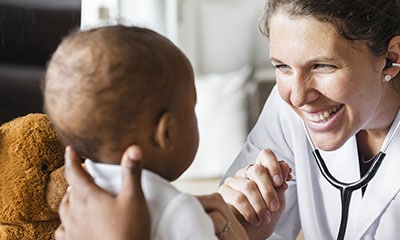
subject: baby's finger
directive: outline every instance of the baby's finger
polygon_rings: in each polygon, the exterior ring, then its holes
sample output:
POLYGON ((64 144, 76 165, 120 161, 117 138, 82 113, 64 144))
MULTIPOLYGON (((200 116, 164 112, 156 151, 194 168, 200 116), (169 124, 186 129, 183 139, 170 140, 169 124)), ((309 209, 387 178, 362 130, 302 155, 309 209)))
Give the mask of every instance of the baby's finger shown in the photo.
POLYGON ((221 213, 217 211, 212 211, 208 213, 209 216, 212 220, 214 225, 214 229, 216 234, 222 231, 225 226, 227 221, 221 213))
POLYGON ((203 195, 197 196, 197 198, 200 202, 205 210, 208 211, 217 211, 224 212, 225 210, 224 206, 221 204, 225 204, 225 203, 222 197, 219 193, 212 193, 214 194, 203 195))

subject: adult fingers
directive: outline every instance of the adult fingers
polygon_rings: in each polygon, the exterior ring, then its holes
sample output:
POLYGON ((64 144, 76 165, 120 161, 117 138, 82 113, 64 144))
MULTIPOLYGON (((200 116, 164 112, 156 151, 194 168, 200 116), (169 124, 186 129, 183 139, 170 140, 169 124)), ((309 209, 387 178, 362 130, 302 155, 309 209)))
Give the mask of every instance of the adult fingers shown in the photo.
POLYGON ((268 171, 270 175, 272 182, 273 183, 275 187, 279 187, 284 181, 284 179, 279 162, 276 157, 274 153, 271 150, 267 149, 262 149, 257 157, 256 162, 257 163, 258 163, 265 167, 268 171))
POLYGON ((124 234, 131 239, 150 239, 150 215, 145 197, 144 196, 141 183, 142 159, 143 159, 141 147, 134 145, 128 147, 124 153, 121 161, 122 173, 122 183, 121 190, 117 197, 121 205, 120 209, 121 213, 121 218, 124 223, 122 224, 129 226, 126 230, 138 228, 137 224, 140 219, 140 231, 128 231, 124 234), (124 214, 128 211, 129 214, 124 214))
POLYGON ((228 240, 237 239, 243 240, 248 239, 246 232, 243 227, 236 218, 229 206, 223 199, 219 193, 214 193, 214 194, 199 196, 197 197, 205 210, 209 215, 213 221, 215 229, 216 236, 220 239, 224 239, 228 240))
POLYGON ((276 211, 279 209, 280 205, 276 190, 272 181, 271 177, 267 168, 260 164, 256 164, 247 169, 247 173, 246 174, 250 182, 254 182, 254 185, 258 187, 257 188, 264 201, 265 205, 267 206, 270 211, 276 211))
POLYGON ((58 240, 67 240, 64 237, 65 232, 64 229, 63 225, 61 224, 56 230, 54 234, 55 239, 58 240))
POLYGON ((59 206, 58 212, 60 217, 61 222, 63 222, 65 218, 66 219, 67 219, 69 208, 69 191, 67 191, 67 192, 63 197, 59 206))
POLYGON ((70 214, 70 202, 71 188, 68 188, 61 201, 58 210, 58 212, 60 220, 63 225, 63 230, 66 224, 68 227, 70 224, 71 219, 69 218, 70 214))
POLYGON ((285 162, 283 161, 279 161, 279 162, 282 172, 284 179, 284 181, 288 181, 292 180, 292 176, 291 174, 292 170, 289 165, 285 162))
POLYGON ((142 162, 141 164, 142 156, 142 152, 139 146, 129 146, 123 155, 121 163, 122 169, 123 169, 122 174, 122 187, 121 192, 118 197, 127 200, 128 202, 133 199, 140 199, 144 200, 144 197, 142 189, 141 180, 142 162))
POLYGON ((89 175, 84 169, 81 164, 81 159, 78 154, 71 146, 67 146, 65 150, 65 171, 66 179, 69 185, 75 188, 85 187, 86 186, 90 186, 90 183, 94 183, 92 179, 89 175))
POLYGON ((256 226, 260 225, 262 223, 270 221, 270 214, 257 186, 254 182, 246 179, 240 178, 229 177, 225 180, 224 184, 219 187, 218 191, 222 196, 224 200, 235 208, 243 217, 246 221, 256 226))
POLYGON ((107 195, 108 193, 103 190, 98 186, 94 182, 91 176, 86 172, 81 163, 81 159, 76 151, 71 147, 67 145, 65 153, 65 171, 66 179, 69 184, 69 190, 70 188, 69 197, 69 206, 73 209, 77 206, 82 208, 84 205, 88 204, 89 199, 91 199, 93 195, 107 195))

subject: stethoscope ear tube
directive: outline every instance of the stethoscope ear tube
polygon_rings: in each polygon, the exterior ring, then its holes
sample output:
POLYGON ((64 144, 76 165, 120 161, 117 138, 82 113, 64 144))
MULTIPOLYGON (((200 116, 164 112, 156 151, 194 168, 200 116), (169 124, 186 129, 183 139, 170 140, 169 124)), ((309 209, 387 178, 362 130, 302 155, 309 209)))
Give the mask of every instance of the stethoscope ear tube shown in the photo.
POLYGON ((400 64, 398 63, 394 63, 391 59, 387 58, 386 59, 385 69, 395 67, 400 67, 400 64))

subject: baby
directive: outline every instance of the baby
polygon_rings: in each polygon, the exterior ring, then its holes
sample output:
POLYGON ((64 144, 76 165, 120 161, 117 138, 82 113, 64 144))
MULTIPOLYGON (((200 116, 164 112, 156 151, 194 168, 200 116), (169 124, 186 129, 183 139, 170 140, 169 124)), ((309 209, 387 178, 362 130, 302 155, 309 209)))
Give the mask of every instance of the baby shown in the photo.
POLYGON ((168 182, 175 180, 189 167, 193 160, 198 146, 198 130, 195 112, 196 96, 193 70, 189 61, 181 51, 171 42, 155 32, 145 28, 120 26, 109 26, 73 33, 64 39, 50 60, 46 74, 44 87, 45 109, 61 140, 67 145, 71 145, 85 160, 88 171, 98 185, 115 194, 119 192, 121 181, 121 174, 120 160, 125 149, 132 144, 140 145, 144 157, 142 179, 143 190, 150 210, 152 239, 217 239, 212 222, 196 198, 188 194, 180 192, 168 182))

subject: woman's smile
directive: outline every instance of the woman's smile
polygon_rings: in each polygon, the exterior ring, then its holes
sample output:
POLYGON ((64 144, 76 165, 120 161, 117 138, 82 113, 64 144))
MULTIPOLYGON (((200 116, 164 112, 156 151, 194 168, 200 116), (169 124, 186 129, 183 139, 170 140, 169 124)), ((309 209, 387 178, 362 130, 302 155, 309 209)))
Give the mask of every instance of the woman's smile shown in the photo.
POLYGON ((338 130, 337 127, 343 126, 343 117, 344 111, 343 111, 345 104, 340 104, 335 106, 327 108, 323 110, 313 111, 302 111, 299 113, 303 116, 303 120, 311 132, 319 132, 321 133, 330 131, 334 132, 338 130))
POLYGON ((310 113, 305 112, 304 115, 308 120, 317 123, 322 123, 326 122, 334 116, 343 105, 336 105, 338 106, 331 107, 331 108, 327 110, 310 113))

